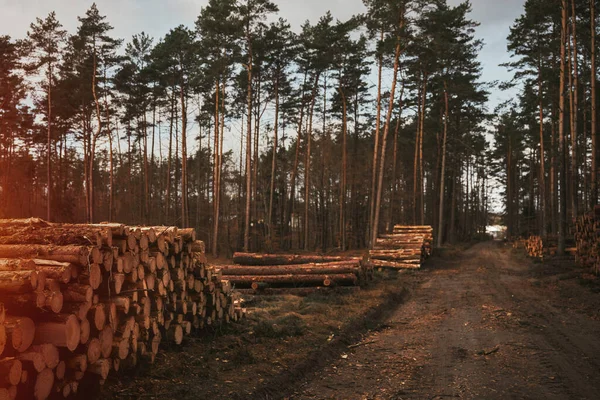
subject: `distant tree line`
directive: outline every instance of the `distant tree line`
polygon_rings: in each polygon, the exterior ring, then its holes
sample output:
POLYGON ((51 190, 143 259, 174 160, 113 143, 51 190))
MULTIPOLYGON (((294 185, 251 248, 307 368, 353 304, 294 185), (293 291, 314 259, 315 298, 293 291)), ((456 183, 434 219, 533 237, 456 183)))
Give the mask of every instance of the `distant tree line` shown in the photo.
POLYGON ((481 67, 476 56, 484 44, 474 36, 477 23, 469 19, 470 2, 451 7, 443 0, 364 0, 367 12, 339 22, 328 12, 313 24, 308 21, 295 33, 286 20, 277 17, 278 7, 270 0, 209 0, 192 27, 177 26, 157 41, 143 32, 125 42, 112 36, 112 27, 95 4, 80 19, 76 33, 68 34, 53 13, 32 23, 24 41, 0 36, 0 217, 40 216, 52 221, 118 221, 130 224, 175 225, 196 228, 215 256, 239 249, 266 251, 281 249, 329 250, 367 248, 375 236, 399 223, 434 225, 438 243, 468 239, 485 230, 489 203, 489 179, 486 169, 490 159, 485 136, 487 85, 481 82, 481 67), (235 147, 236 151, 223 151, 226 145, 235 147))

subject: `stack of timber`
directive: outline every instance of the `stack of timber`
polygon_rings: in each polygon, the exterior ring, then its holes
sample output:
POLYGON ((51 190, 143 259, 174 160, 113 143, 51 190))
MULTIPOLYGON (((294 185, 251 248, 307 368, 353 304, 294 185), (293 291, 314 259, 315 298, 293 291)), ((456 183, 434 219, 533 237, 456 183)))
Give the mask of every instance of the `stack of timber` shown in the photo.
POLYGON ((361 285, 372 279, 373 275, 372 267, 360 258, 356 257, 324 256, 312 254, 299 255, 295 254, 272 254, 244 253, 236 252, 233 257, 234 265, 222 265, 218 267, 222 275, 242 293, 253 294, 287 294, 304 295, 333 288, 340 290, 350 290, 359 289, 361 285))
POLYGON ((596 274, 600 273, 600 206, 595 206, 594 210, 584 215, 577 218, 575 225, 576 255, 576 260, 579 265, 592 268, 596 274))
MULTIPOLYGON (((541 236, 531 235, 525 242, 525 248, 528 256, 536 259, 543 260, 547 256, 556 256, 558 251, 558 238, 555 236, 547 236, 543 238, 541 236)), ((565 243, 566 244, 565 253, 570 256, 575 255, 577 250, 573 238, 566 238, 565 243)))
POLYGON ((110 372, 127 369, 143 361, 153 362, 160 346, 171 343, 180 345, 184 337, 207 326, 240 319, 244 314, 238 295, 214 268, 207 266, 204 242, 197 241, 194 229, 179 229, 175 227, 130 227, 119 224, 53 224, 37 219, 22 220, 0 220, 0 399, 46 399, 51 395, 65 397, 77 391, 82 380, 106 380, 110 372))
POLYGON ((544 253, 544 243, 541 236, 531 235, 527 240, 525 244, 525 248, 527 253, 529 257, 540 259, 543 259, 544 253))
POLYGON ((422 264, 432 253, 433 231, 432 226, 406 226, 396 225, 394 227, 393 234, 380 235, 373 248, 369 253, 370 261, 374 267, 382 267, 398 269, 415 269, 420 268, 422 264))

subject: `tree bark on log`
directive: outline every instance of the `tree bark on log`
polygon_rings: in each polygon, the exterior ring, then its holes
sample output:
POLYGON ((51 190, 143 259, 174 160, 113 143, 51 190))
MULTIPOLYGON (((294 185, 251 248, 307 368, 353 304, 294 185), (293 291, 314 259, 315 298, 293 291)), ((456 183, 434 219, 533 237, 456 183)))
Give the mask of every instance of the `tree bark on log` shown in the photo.
POLYGON ((104 238, 108 238, 105 233, 104 237, 102 231, 96 228, 91 228, 87 226, 74 226, 66 229, 64 224, 59 227, 55 226, 46 228, 18 227, 15 228, 5 227, 0 228, 0 244, 27 244, 50 245, 57 245, 61 246, 70 245, 96 246, 101 247, 104 242, 104 238))
POLYGON ((358 274, 360 266, 358 262, 351 261, 347 262, 334 263, 314 264, 284 265, 260 266, 223 265, 219 267, 224 276, 235 275, 283 275, 292 274, 296 275, 329 274, 358 274))
POLYGON ((0 245, 0 258, 42 258, 62 262, 66 262, 78 264, 85 266, 90 264, 90 257, 92 253, 93 247, 89 246, 65 246, 43 245, 20 245, 0 245))
POLYGON ((42 322, 36 324, 34 344, 40 344, 49 343, 59 347, 67 347, 69 350, 74 351, 80 343, 80 337, 81 333, 80 324, 76 316, 71 314, 60 314, 55 317, 48 316, 48 318, 53 320, 50 322, 42 322))
POLYGON ((259 282, 276 285, 279 284, 293 284, 316 285, 328 286, 332 284, 349 285, 357 285, 358 278, 353 274, 308 275, 290 275, 281 275, 259 276, 246 275, 236 276, 232 275, 227 277, 230 282, 236 285, 250 286, 254 282, 259 282))
POLYGON ((316 293, 328 295, 333 294, 342 294, 353 293, 361 290, 360 286, 351 286, 329 287, 320 286, 316 287, 286 288, 273 288, 265 287, 261 289, 236 289, 239 293, 247 295, 265 295, 270 296, 285 295, 306 296, 311 295, 316 293))
POLYGON ((360 261, 361 258, 354 257, 332 256, 311 255, 311 254, 304 255, 298 254, 271 254, 249 253, 235 252, 232 260, 237 264, 246 265, 260 265, 264 266, 271 265, 287 265, 302 264, 325 263, 348 261, 360 261))
POLYGON ((371 264, 375 267, 380 267, 398 269, 417 269, 421 267, 421 265, 419 264, 408 263, 379 260, 371 260, 371 264))
POLYGON ((27 293, 38 289, 38 272, 34 271, 0 271, 0 293, 27 293))

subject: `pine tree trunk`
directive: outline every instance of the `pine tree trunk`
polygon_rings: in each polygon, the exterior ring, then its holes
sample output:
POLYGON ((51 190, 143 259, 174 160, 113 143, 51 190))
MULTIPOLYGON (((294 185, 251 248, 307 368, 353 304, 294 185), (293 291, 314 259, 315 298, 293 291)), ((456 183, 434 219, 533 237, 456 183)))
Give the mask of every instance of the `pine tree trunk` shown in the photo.
POLYGON ((322 128, 321 151, 321 178, 320 182, 321 192, 322 193, 320 198, 321 202, 321 215, 322 219, 321 226, 321 247, 322 251, 326 251, 328 244, 328 229, 329 225, 328 216, 328 209, 327 204, 329 197, 329 191, 325 183, 325 150, 330 143, 329 136, 326 129, 327 91, 327 72, 324 75, 323 90, 323 113, 322 128))
POLYGON ((219 153, 219 147, 220 143, 219 139, 220 133, 220 82, 217 78, 215 85, 215 107, 214 116, 215 122, 214 126, 213 147, 213 168, 212 187, 213 225, 212 229, 211 250, 213 257, 217 257, 215 234, 218 233, 217 204, 217 196, 218 191, 217 187, 218 183, 219 153))
POLYGON ((82 125, 83 147, 83 153, 84 161, 83 159, 84 169, 84 177, 83 177, 85 189, 85 205, 86 221, 89 221, 89 198, 90 194, 89 185, 89 174, 88 170, 89 166, 89 147, 88 143, 90 139, 89 136, 89 131, 85 120, 85 116, 82 114, 82 125))
POLYGON ((47 122, 48 127, 47 128, 47 210, 46 217, 47 221, 51 221, 51 210, 52 190, 51 167, 51 149, 52 127, 52 98, 51 94, 52 90, 52 75, 53 77, 52 63, 49 63, 48 68, 48 91, 47 95, 48 99, 47 107, 48 107, 47 111, 48 115, 47 122))
POLYGON ((89 222, 94 223, 94 206, 95 202, 94 185, 94 163, 96 147, 96 142, 100 135, 102 128, 100 106, 96 90, 97 57, 95 38, 94 39, 93 59, 92 78, 92 92, 94 100, 96 112, 97 122, 98 126, 97 126, 95 134, 92 135, 90 156, 89 159, 89 178, 90 182, 89 187, 90 187, 89 210, 89 222))
POLYGON ((571 186, 572 219, 575 220, 578 215, 578 205, 579 201, 578 197, 579 189, 578 156, 577 158, 578 150, 578 123, 579 101, 579 76, 577 38, 577 32, 576 28, 577 22, 575 6, 575 0, 571 0, 572 10, 572 54, 573 76, 573 108, 572 113, 573 119, 571 137, 572 156, 571 163, 571 186))
POLYGON ((246 150, 246 196, 245 215, 244 238, 244 251, 249 251, 250 227, 250 214, 252 190, 251 174, 252 142, 252 65, 253 61, 252 56, 252 48, 249 36, 247 39, 249 48, 247 70, 248 75, 247 94, 247 127, 246 150))
MULTIPOLYGON (((398 37, 396 43, 394 61, 393 77, 387 113, 382 140, 382 146, 379 164, 379 175, 377 185, 377 195, 375 207, 375 215, 373 223, 371 242, 371 248, 376 242, 377 238, 383 188, 383 178, 385 170, 385 159, 387 138, 391 121, 391 117, 393 112, 394 100, 398 77, 399 63, 401 49, 400 38, 398 37)), ((401 28, 404 26, 404 16, 399 23, 401 28)), ((400 108, 403 105, 399 105, 400 108)))
MULTIPOLYGON (((304 103, 307 74, 306 72, 304 78, 302 87, 300 115, 299 119, 295 152, 294 164, 290 181, 290 197, 289 204, 286 211, 285 227, 286 231, 291 228, 291 217, 294 211, 296 187, 296 179, 298 172, 302 128, 304 121, 304 111, 305 107, 304 103)), ((291 246, 291 229, 288 234, 291 246)))
POLYGON ((393 150, 392 170, 390 198, 390 205, 388 215, 388 220, 387 222, 388 232, 395 222, 394 222, 397 218, 395 211, 396 211, 395 203, 397 202, 397 189, 398 185, 397 183, 398 179, 397 177, 398 139, 402 116, 402 109, 398 114, 394 133, 393 150))
POLYGON ((540 233, 542 237, 546 237, 546 205, 545 182, 545 172, 544 133, 543 124, 544 122, 543 99, 542 72, 541 63, 541 59, 538 69, 539 115, 540 120, 539 124, 540 142, 540 184, 539 182, 540 192, 540 233))
POLYGON ((345 94, 341 86, 337 89, 339 90, 342 102, 342 151, 341 174, 340 188, 339 205, 339 223, 340 245, 340 250, 345 251, 346 247, 345 216, 346 191, 347 171, 347 102, 345 94))
POLYGON ((442 147, 442 155, 440 179, 440 192, 439 203, 438 222, 437 243, 437 247, 441 247, 443 242, 444 224, 444 203, 445 181, 446 146, 447 140, 449 112, 449 102, 447 81, 444 79, 444 104, 445 106, 444 117, 442 147))
POLYGON ((307 145, 305 159, 305 194, 304 199, 305 203, 304 218, 304 249, 309 250, 309 215, 310 181, 310 167, 311 147, 314 109, 316 101, 317 93, 316 93, 318 84, 320 77, 320 72, 317 72, 313 86, 313 89, 311 99, 311 104, 309 114, 309 125, 306 137, 306 141, 307 145))
POLYGON ((273 143, 273 150, 271 170, 270 192, 269 197, 269 206, 267 218, 270 242, 273 242, 273 204, 275 185, 275 180, 277 160, 278 140, 279 109, 279 83, 280 71, 276 71, 277 75, 274 86, 275 108, 274 134, 273 143))
POLYGON ((182 227, 187 228, 189 227, 188 204, 188 196, 187 173, 187 109, 185 91, 184 85, 182 81, 180 95, 182 113, 181 111, 182 119, 182 187, 181 191, 182 201, 182 227))
POLYGON ((509 238, 513 238, 515 234, 513 220, 512 216, 513 202, 513 197, 512 190, 513 192, 512 177, 512 144, 511 137, 509 134, 508 139, 508 143, 506 169, 507 203, 507 233, 509 238))
POLYGON ((142 116, 143 122, 143 164, 144 186, 144 197, 143 218, 142 220, 144 224, 148 224, 149 208, 149 189, 148 158, 147 119, 145 105, 144 103, 144 108, 142 116))
POLYGON ((555 109, 553 106, 552 113, 551 133, 550 170, 550 184, 549 182, 550 193, 551 229, 552 235, 557 235, 558 231, 557 225, 558 219, 558 213, 557 208, 558 204, 557 195, 557 182, 556 151, 555 153, 556 145, 556 138, 555 109))
MULTIPOLYGON (((112 132, 110 124, 110 112, 108 104, 108 91, 105 87, 104 102, 106 123, 107 125, 107 134, 109 142, 109 198, 108 217, 108 221, 112 223, 113 215, 114 187, 114 174, 113 151, 113 139, 112 132)), ((106 85, 107 79, 106 66, 104 69, 104 80, 106 85)))
POLYGON ((169 224, 170 222, 169 216, 170 218, 171 198, 171 186, 172 158, 172 150, 173 136, 175 105, 175 97, 173 92, 172 94, 171 105, 170 118, 169 141, 168 159, 167 166, 167 172, 166 195, 166 213, 165 211, 166 218, 166 223, 169 224))
MULTIPOLYGON (((150 155, 150 165, 148 174, 152 179, 149 186, 150 194, 150 210, 151 216, 154 216, 155 203, 156 195, 154 195, 154 190, 152 182, 153 182, 154 178, 153 174, 155 162, 155 154, 154 156, 155 148, 155 139, 156 117, 156 99, 154 96, 153 100, 152 115, 152 134, 150 155)), ((157 222, 155 218, 150 218, 149 224, 156 224, 157 222)), ((155 88, 153 86, 153 94, 155 88)))
MULTIPOLYGON (((452 188, 451 191, 452 195, 451 196, 450 219, 450 226, 449 230, 448 241, 452 244, 456 242, 456 214, 457 188, 457 183, 456 172, 452 170, 451 179, 452 188)), ((468 233, 468 224, 465 224, 465 232, 468 233)), ((470 214, 468 208, 466 211, 466 215, 470 214)), ((468 176, 468 166, 467 168, 467 178, 468 176)), ((468 190, 468 182, 467 184, 467 192, 468 190)))
MULTIPOLYGON (((173 224, 176 225, 179 220, 179 181, 179 142, 179 109, 177 105, 175 112, 175 137, 174 166, 174 220, 173 224)), ((174 87, 173 97, 177 96, 174 87)))
POLYGON ((596 75, 597 70, 596 65, 596 25, 595 0, 590 0, 591 20, 591 139, 592 143, 591 164, 591 205, 592 209, 596 205, 598 200, 597 165, 597 113, 596 108, 597 104, 596 95, 596 84, 597 80, 596 75))
POLYGON ((260 118, 260 99, 261 75, 259 69, 254 78, 257 83, 257 91, 254 92, 256 97, 254 100, 254 130, 253 145, 254 147, 253 152, 252 175, 252 214, 257 221, 258 217, 258 202, 259 204, 258 196, 258 169, 260 158, 259 152, 260 118))
POLYGON ((221 202, 222 169, 224 128, 225 108, 225 98, 226 90, 225 79, 223 79, 221 93, 221 104, 220 117, 219 132, 218 136, 219 140, 218 147, 218 163, 217 174, 216 197, 215 220, 215 228, 213 234, 213 245, 212 252, 215 257, 218 256, 218 240, 220 216, 221 202))
MULTIPOLYGON (((420 131, 421 115, 422 111, 421 102, 422 97, 420 91, 417 95, 417 114, 416 123, 415 146, 413 168, 413 224, 416 225, 417 223, 417 218, 418 200, 417 194, 419 186, 418 178, 419 174, 419 153, 420 131)), ((421 85, 419 85, 420 90, 422 90, 421 85)))
MULTIPOLYGON (((376 110, 377 108, 376 125, 374 143, 374 147, 372 169, 372 177, 370 197, 369 226, 369 246, 371 247, 372 238, 377 235, 372 232, 377 229, 374 225, 375 206, 376 198, 376 192, 377 170, 379 154, 379 142, 381 118, 381 96, 382 84, 383 62, 383 54, 380 54, 378 61, 378 74, 377 101, 376 110)), ((383 28, 380 35, 380 41, 383 42, 384 36, 383 28)))
POLYGON ((561 0, 562 8, 560 59, 559 110, 559 148, 560 172, 560 208, 559 212, 560 216, 558 246, 558 254, 564 254, 567 223, 566 219, 567 217, 567 187, 566 150, 566 141, 564 132, 565 110, 565 87, 566 51, 565 47, 567 38, 567 4, 566 0, 561 0))
POLYGON ((425 195, 424 186, 423 151, 424 128, 425 118, 427 91, 428 74, 426 72, 423 83, 422 97, 421 102, 420 126, 419 141, 419 174, 420 172, 419 181, 420 190, 419 193, 420 205, 419 209, 420 213, 420 224, 425 226, 425 208, 424 203, 425 195))
POLYGON ((244 175, 243 171, 244 165, 244 134, 243 130, 245 126, 244 121, 244 116, 242 113, 241 118, 240 127, 241 135, 240 133, 239 167, 238 169, 239 173, 238 190, 237 213, 237 229, 239 234, 238 243, 241 244, 243 243, 244 232, 242 228, 243 226, 241 222, 243 218, 243 214, 242 210, 244 205, 244 199, 243 195, 244 191, 244 175))

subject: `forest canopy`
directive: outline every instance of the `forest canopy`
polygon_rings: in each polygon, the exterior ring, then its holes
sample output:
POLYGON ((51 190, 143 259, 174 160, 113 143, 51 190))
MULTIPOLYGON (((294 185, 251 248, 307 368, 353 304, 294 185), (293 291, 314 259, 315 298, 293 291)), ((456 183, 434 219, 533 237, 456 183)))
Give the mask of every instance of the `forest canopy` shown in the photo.
MULTIPOLYGON (((209 0, 192 26, 175 26, 161 39, 142 32, 126 39, 114 37, 112 25, 94 3, 79 20, 76 32, 66 32, 54 12, 33 21, 23 41, 0 35, 0 218, 38 216, 57 222, 117 221, 130 224, 194 226, 215 256, 236 250, 319 249, 353 249, 367 247, 376 235, 400 223, 433 225, 437 244, 469 239, 485 232, 489 204, 490 168, 502 169, 502 134, 495 135, 500 147, 490 152, 485 133, 492 120, 486 109, 489 85, 481 81, 482 68, 477 57, 484 43, 474 35, 478 23, 470 19, 470 2, 449 6, 445 0, 363 0, 367 11, 342 22, 329 12, 316 21, 306 21, 297 32, 278 13, 277 4, 268 0, 209 0)), ((525 79, 522 105, 513 104, 515 131, 534 126, 525 98, 535 103, 537 88, 528 74, 535 59, 524 56, 512 67, 524 70, 517 78, 525 79)), ((508 158, 519 156, 508 176, 537 166, 525 149, 527 135, 521 133, 508 158)), ((557 66, 554 49, 530 50, 541 55, 544 73, 557 66)), ((549 98, 557 90, 545 83, 543 105, 548 112, 556 108, 549 98)), ((530 210, 508 207, 508 221, 530 210)), ((556 33, 556 20, 538 22, 546 29, 556 33)), ((583 115, 575 125, 582 131, 588 122, 583 115)), ((516 200, 514 190, 506 193, 511 206, 516 200)), ((515 55, 524 53, 513 38, 515 55)), ((543 45, 553 47, 560 41, 554 38, 543 45)), ((576 46, 587 46, 584 33, 576 46)), ((551 118, 544 116, 548 136, 551 118)), ((520 35, 517 25, 510 35, 520 35)))

